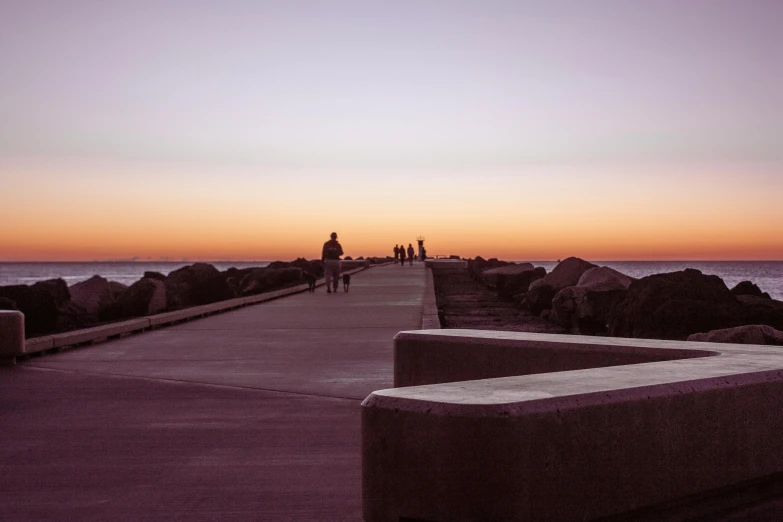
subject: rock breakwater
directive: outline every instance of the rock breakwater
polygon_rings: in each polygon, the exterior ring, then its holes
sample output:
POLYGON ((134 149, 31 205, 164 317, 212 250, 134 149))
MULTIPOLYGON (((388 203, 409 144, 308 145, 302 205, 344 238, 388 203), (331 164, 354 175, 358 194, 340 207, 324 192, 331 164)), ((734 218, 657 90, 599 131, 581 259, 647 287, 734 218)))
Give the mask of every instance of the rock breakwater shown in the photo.
POLYGON ((743 281, 730 290, 720 277, 693 269, 657 274, 635 279, 609 267, 603 267, 575 257, 563 260, 548 273, 544 268, 525 263, 517 264, 479 257, 468 260, 468 268, 435 275, 436 294, 442 323, 445 327, 490 329, 658 339, 685 340, 699 334, 698 340, 751 339, 768 343, 776 342, 783 327, 783 302, 775 300, 750 281, 743 281), (712 331, 722 331, 710 336, 712 331))
MULTIPOLYGON (((19 310, 25 314, 26 337, 36 337, 206 304, 280 289, 305 283, 304 274, 309 273, 319 278, 324 275, 321 261, 300 258, 290 262, 276 261, 265 267, 232 268, 222 271, 207 263, 197 263, 183 267, 166 275, 156 272, 145 272, 143 277, 129 286, 108 280, 98 275, 69 287, 63 279, 52 279, 28 285, 0 286, 0 309, 19 310)), ((387 261, 383 257, 376 262, 387 261)))

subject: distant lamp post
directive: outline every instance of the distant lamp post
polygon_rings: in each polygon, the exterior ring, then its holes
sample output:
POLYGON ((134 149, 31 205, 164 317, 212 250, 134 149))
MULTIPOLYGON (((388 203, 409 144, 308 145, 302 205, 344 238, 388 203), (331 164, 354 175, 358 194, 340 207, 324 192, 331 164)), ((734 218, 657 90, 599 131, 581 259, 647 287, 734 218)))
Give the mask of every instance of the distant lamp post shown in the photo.
POLYGON ((415 239, 417 239, 418 245, 418 257, 420 261, 424 261, 424 243, 425 237, 423 236, 419 236, 415 239))

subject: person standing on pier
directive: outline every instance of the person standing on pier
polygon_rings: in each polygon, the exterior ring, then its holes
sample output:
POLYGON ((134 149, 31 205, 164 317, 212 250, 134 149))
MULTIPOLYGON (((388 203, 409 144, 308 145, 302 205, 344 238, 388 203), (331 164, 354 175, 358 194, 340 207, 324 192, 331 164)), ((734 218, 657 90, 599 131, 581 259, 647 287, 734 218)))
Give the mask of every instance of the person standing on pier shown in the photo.
POLYGON ((401 265, 404 266, 405 262, 406 255, 406 251, 404 245, 405 244, 400 244, 399 251, 399 256, 401 265))
POLYGON ((409 261, 410 266, 414 265, 413 264, 414 256, 415 253, 411 243, 409 243, 409 245, 407 249, 407 253, 409 261))
POLYGON ((397 264, 399 257, 400 251, 400 247, 397 245, 395 245, 394 250, 394 264, 397 264))
POLYGON ((341 268, 340 256, 343 256, 343 250, 340 244, 337 240, 337 234, 332 231, 330 240, 324 243, 322 251, 322 261, 324 265, 324 269, 327 291, 329 293, 337 291, 341 268))

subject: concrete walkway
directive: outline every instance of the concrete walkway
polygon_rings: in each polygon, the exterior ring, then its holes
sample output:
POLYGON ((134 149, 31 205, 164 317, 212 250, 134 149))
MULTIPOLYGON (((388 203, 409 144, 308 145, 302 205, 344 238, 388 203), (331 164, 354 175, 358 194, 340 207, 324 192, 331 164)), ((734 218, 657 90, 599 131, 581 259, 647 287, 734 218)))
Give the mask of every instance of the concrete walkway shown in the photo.
POLYGON ((392 387, 392 337, 400 330, 420 329, 426 276, 422 264, 378 267, 354 275, 349 293, 327 294, 324 288, 169 328, 36 359, 0 371, 0 519, 6 520, 361 520, 360 402, 373 390, 392 387))

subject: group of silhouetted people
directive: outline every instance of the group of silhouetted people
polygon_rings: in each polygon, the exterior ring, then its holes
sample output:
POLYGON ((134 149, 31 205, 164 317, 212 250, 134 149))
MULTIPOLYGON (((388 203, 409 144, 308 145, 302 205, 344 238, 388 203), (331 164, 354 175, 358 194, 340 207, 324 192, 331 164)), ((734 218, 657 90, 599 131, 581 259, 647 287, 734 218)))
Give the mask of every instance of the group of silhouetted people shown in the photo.
POLYGON ((394 263, 396 264, 399 262, 403 267, 407 258, 411 266, 413 265, 413 261, 415 257, 414 247, 409 243, 407 249, 402 245, 395 245, 394 250, 394 263))
MULTIPOLYGON (((337 292, 338 284, 341 277, 341 258, 343 251, 341 244, 337 240, 337 233, 332 232, 330 236, 330 240, 324 243, 322 250, 321 260, 323 264, 327 293, 332 293, 337 292)), ((404 245, 395 245, 394 250, 394 264, 400 263, 403 267, 407 258, 411 267, 416 256, 414 248, 410 242, 406 249, 404 245)), ((308 282, 311 292, 315 290, 316 282, 316 277, 312 274, 308 282)), ((344 288, 347 293, 350 282, 350 276, 347 274, 342 275, 344 284, 344 288)), ((421 256, 422 260, 426 259, 426 252, 422 245, 421 250, 421 256)))

